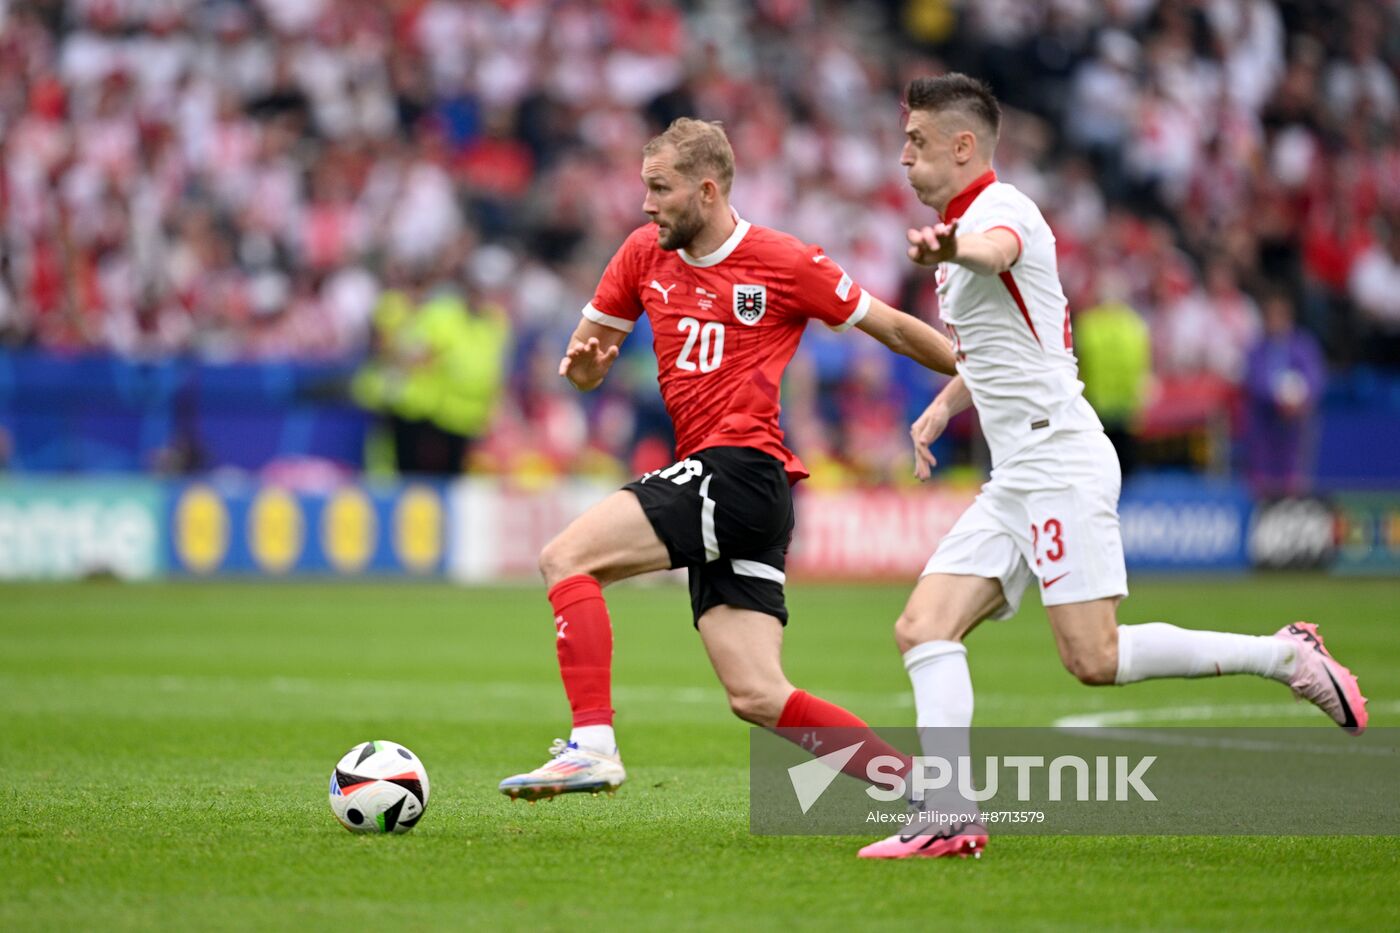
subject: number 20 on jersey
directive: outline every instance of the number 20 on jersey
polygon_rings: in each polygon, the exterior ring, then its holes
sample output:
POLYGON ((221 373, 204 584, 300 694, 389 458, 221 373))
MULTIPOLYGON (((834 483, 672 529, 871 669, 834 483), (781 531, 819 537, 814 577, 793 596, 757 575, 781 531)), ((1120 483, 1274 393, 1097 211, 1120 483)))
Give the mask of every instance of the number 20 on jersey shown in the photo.
POLYGON ((702 323, 693 317, 682 317, 678 323, 678 329, 686 335, 685 343, 676 361, 676 368, 685 371, 713 372, 720 367, 723 358, 725 327, 723 323, 714 321, 702 323))

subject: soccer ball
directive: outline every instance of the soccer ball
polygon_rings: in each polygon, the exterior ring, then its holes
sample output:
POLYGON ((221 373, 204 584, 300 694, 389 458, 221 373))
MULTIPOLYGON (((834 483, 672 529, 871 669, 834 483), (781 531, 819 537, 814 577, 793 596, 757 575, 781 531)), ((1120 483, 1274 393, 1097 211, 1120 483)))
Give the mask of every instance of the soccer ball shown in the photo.
POLYGON ((429 780, 422 762, 408 749, 394 742, 377 740, 358 744, 342 757, 330 777, 329 802, 334 815, 347 830, 357 833, 406 833, 418 823, 426 807, 429 794, 429 780))

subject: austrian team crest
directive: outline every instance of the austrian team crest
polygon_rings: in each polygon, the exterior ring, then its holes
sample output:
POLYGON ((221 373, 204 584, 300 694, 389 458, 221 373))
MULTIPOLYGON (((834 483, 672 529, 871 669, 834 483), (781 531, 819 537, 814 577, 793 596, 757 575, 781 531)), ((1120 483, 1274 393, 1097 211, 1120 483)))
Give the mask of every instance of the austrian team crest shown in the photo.
POLYGON ((745 325, 754 325, 762 318, 766 310, 766 287, 762 285, 736 284, 733 288, 733 310, 736 318, 745 325))

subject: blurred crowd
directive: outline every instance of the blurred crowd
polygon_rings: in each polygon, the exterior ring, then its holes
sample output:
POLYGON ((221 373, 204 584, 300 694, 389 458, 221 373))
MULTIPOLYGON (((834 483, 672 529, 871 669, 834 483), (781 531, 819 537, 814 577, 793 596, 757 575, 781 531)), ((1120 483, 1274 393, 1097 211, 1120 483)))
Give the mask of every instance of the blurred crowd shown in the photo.
MULTIPOLYGON (((989 80, 1008 110, 996 170, 1040 203, 1055 231, 1091 395, 1132 463, 1140 442, 1196 437, 1182 456, 1199 466, 1231 457, 1279 485, 1297 486, 1327 370, 1400 359, 1400 4, 1392 0, 914 0, 852 4, 804 0, 603 0, 0 0, 0 344, 144 358, 186 353, 206 359, 368 360, 356 396, 398 423, 435 419, 398 411, 392 373, 450 352, 434 345, 488 332, 493 352, 456 401, 474 414, 436 427, 469 441, 459 452, 479 469, 646 469, 669 454, 645 333, 634 335, 616 380, 596 398, 571 395, 552 371, 609 254, 641 220, 640 146, 680 114, 723 120, 737 154, 734 205, 747 218, 822 244, 869 292, 936 321, 932 279, 903 260, 903 229, 927 214, 905 189, 899 92, 912 75, 955 68, 989 80), (1254 463, 1257 445, 1297 448, 1283 463, 1254 463), (427 307, 433 326, 411 323, 427 307)), ((878 481, 907 472, 902 427, 937 385, 855 337, 813 333, 794 366, 786 398, 792 443, 823 472, 878 481)))

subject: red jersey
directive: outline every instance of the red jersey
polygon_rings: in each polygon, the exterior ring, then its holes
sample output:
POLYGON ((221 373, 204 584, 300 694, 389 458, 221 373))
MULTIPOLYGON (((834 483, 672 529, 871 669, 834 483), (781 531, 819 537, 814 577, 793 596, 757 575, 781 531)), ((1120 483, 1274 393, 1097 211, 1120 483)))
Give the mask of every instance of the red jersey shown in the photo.
POLYGON ((629 332, 643 312, 652 323, 661 394, 675 428, 677 459, 710 447, 735 446, 757 449, 782 461, 792 483, 808 475, 800 460, 784 446, 779 420, 782 372, 794 354, 809 319, 814 318, 837 330, 846 330, 864 318, 871 298, 817 246, 805 245, 792 236, 740 220, 734 232, 720 248, 706 257, 695 258, 683 250, 667 251, 658 246, 656 226, 649 224, 634 231, 611 260, 583 316, 597 323, 629 332))

